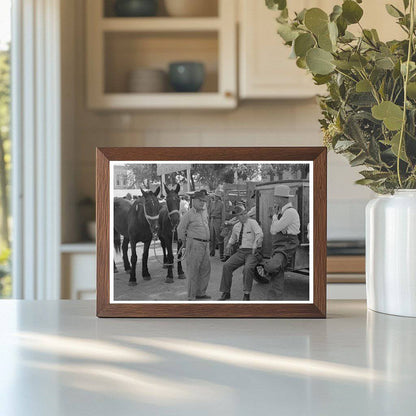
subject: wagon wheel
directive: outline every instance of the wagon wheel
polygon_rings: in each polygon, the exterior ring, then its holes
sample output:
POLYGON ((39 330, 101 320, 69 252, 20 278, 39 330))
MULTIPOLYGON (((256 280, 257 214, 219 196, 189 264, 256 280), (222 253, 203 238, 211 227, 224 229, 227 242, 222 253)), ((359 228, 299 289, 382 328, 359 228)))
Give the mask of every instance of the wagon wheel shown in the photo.
POLYGON ((269 279, 267 278, 267 274, 266 272, 263 264, 260 263, 255 267, 254 272, 254 279, 259 283, 263 284, 267 284, 269 283, 269 279))

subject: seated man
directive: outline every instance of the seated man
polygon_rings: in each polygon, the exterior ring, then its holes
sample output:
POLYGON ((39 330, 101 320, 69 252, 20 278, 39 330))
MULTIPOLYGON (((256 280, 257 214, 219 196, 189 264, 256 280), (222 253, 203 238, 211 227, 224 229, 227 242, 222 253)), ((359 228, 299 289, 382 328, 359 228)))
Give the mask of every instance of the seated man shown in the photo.
POLYGON ((268 300, 282 300, 284 292, 284 271, 290 260, 294 255, 299 244, 298 235, 300 231, 300 218, 297 211, 288 200, 295 195, 290 195, 290 188, 286 185, 276 185, 274 190, 275 204, 275 209, 270 230, 273 238, 273 245, 272 258, 265 263, 265 271, 270 275, 270 287, 268 295, 268 300))
POLYGON ((230 294, 232 282, 232 275, 234 270, 244 265, 243 276, 243 287, 244 293, 243 300, 249 301, 254 277, 254 270, 261 258, 260 249, 263 238, 263 233, 257 221, 249 217, 247 212, 243 205, 238 205, 235 210, 235 214, 239 221, 233 228, 232 233, 227 245, 228 251, 233 244, 238 244, 237 251, 224 263, 220 289, 222 293, 220 300, 224 301, 230 299, 230 294))

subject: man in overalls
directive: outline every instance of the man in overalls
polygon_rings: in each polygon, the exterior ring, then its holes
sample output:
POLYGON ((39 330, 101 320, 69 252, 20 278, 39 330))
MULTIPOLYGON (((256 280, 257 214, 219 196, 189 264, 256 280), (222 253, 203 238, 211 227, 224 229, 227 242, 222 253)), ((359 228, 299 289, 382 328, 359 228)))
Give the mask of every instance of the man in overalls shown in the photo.
POLYGON ((199 300, 210 299, 210 296, 206 294, 207 287, 209 282, 211 268, 209 256, 209 249, 210 235, 207 214, 206 216, 205 206, 207 199, 207 193, 203 190, 193 193, 192 208, 182 216, 179 224, 177 228, 178 238, 183 243, 182 247, 186 249, 186 274, 188 281, 188 300, 192 301, 199 300))
POLYGON ((271 259, 265 263, 265 271, 270 275, 270 287, 268 295, 268 300, 282 300, 284 293, 284 270, 294 255, 299 244, 298 234, 300 233, 300 218, 297 211, 288 200, 295 195, 290 195, 290 188, 286 185, 276 185, 274 190, 275 206, 275 213, 272 220, 270 231, 272 235, 273 249, 271 259))
POLYGON ((219 191, 215 191, 214 199, 208 209, 209 216, 210 234, 210 255, 215 256, 216 247, 218 244, 219 250, 220 259, 223 259, 224 253, 224 240, 221 235, 221 231, 224 226, 225 218, 225 206, 222 200, 222 195, 219 191))

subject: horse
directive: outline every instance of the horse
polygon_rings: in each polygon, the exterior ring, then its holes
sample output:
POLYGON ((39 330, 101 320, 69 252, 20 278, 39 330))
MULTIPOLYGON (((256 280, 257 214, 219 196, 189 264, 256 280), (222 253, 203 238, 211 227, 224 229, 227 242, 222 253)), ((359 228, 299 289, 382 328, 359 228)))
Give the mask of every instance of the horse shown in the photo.
POLYGON ((150 244, 153 238, 156 238, 159 226, 158 222, 160 207, 157 196, 161 190, 159 186, 154 193, 151 191, 147 192, 141 189, 144 201, 136 200, 129 210, 128 217, 128 233, 132 252, 131 259, 131 265, 129 285, 133 286, 137 284, 136 279, 136 268, 137 260, 136 245, 139 241, 144 243, 142 259, 142 276, 144 280, 150 280, 151 278, 147 265, 150 244))
POLYGON ((128 264, 127 249, 129 241, 131 249, 131 262, 129 286, 137 286, 136 273, 137 256, 136 249, 137 242, 144 242, 142 261, 142 276, 144 280, 150 280, 151 278, 147 265, 149 249, 152 240, 157 234, 159 226, 158 220, 160 207, 157 197, 160 191, 160 187, 158 187, 155 192, 151 191, 147 192, 141 189, 143 198, 135 200, 132 206, 127 200, 126 202, 130 205, 127 214, 114 211, 114 215, 118 214, 122 216, 126 215, 127 221, 127 235, 125 228, 115 230, 123 235, 123 261, 125 256, 128 264), (125 248, 124 241, 127 241, 125 248))
MULTIPOLYGON (((180 213, 179 209, 180 205, 180 199, 178 195, 180 188, 179 183, 174 190, 170 190, 164 183, 164 187, 166 192, 166 206, 162 207, 159 214, 159 227, 158 236, 160 240, 163 252, 163 257, 164 267, 167 266, 167 275, 165 281, 167 283, 173 283, 173 274, 172 270, 174 265, 174 258, 172 248, 173 238, 180 220, 180 213)), ((178 258, 177 266, 178 274, 178 278, 181 279, 185 278, 181 263, 178 258)), ((177 251, 180 252, 180 245, 178 241, 177 251)))
MULTIPOLYGON (((114 221, 114 247, 116 252, 120 254, 120 246, 122 248, 124 268, 126 272, 131 270, 130 264, 128 258, 128 246, 129 242, 128 231, 128 223, 127 219, 129 210, 131 209, 132 205, 128 200, 124 198, 120 198, 116 197, 114 200, 114 211, 113 215, 114 221), (123 242, 121 246, 121 234, 123 237, 123 242)), ((114 271, 116 272, 117 269, 114 262, 114 271)))

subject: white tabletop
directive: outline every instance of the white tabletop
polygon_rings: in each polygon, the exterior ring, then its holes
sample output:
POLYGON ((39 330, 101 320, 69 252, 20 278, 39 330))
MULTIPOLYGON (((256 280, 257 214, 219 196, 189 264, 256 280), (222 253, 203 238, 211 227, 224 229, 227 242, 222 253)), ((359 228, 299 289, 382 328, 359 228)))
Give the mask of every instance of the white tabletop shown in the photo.
POLYGON ((127 415, 272 415, 367 415, 416 415, 416 319, 384 315, 368 311, 362 301, 329 301, 329 315, 327 320, 202 319, 96 319, 94 302, 70 301, 45 302, 0 301, 0 415, 4 416, 127 415))

